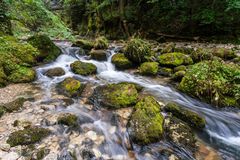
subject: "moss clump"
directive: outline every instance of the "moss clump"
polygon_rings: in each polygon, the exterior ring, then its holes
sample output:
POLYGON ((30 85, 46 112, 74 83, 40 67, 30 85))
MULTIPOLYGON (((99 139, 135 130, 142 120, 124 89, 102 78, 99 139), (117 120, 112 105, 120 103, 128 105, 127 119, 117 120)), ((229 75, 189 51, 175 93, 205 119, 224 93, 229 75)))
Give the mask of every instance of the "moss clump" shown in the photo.
POLYGON ((112 109, 117 109, 130 106, 135 105, 138 99, 138 92, 134 84, 130 83, 119 83, 117 84, 109 84, 104 86, 100 86, 95 89, 93 94, 90 98, 90 101, 94 104, 112 109))
POLYGON ((233 59, 233 58, 237 57, 237 55, 232 49, 220 48, 214 48, 212 51, 212 53, 213 55, 221 58, 224 59, 228 60, 229 59, 233 59))
POLYGON ((63 81, 60 83, 59 88, 60 93, 62 93, 68 96, 73 97, 80 96, 82 92, 84 87, 83 86, 80 81, 77 80, 73 78, 69 77, 70 78, 67 78, 63 81))
POLYGON ((171 118, 166 118, 165 121, 164 125, 165 127, 165 131, 168 139, 177 145, 185 148, 191 151, 195 152, 197 148, 196 143, 196 139, 194 135, 194 133, 188 125, 179 119, 178 119, 174 117, 169 117, 171 118))
POLYGON ((49 77, 61 76, 65 74, 65 71, 60 67, 55 67, 57 68, 53 68, 48 70, 43 74, 49 77))
POLYGON ((179 66, 174 68, 174 72, 182 71, 186 71, 187 69, 187 67, 183 65, 179 66))
POLYGON ((191 54, 190 54, 194 62, 201 62, 199 61, 209 60, 213 59, 213 55, 210 51, 209 49, 198 48, 196 51, 191 52, 191 54))
POLYGON ((35 70, 34 70, 30 68, 24 67, 20 67, 20 68, 14 71, 8 76, 8 80, 11 82, 16 83, 24 83, 31 82, 35 80, 36 74, 35 70))
POLYGON ((61 124, 66 125, 72 127, 76 127, 78 124, 78 117, 75 115, 68 113, 64 113, 66 114, 62 114, 62 115, 58 117, 57 122, 58 120, 58 124, 61 124))
POLYGON ((12 34, 11 26, 11 22, 9 17, 7 15, 7 9, 8 7, 6 3, 4 2, 6 1, 0 1, 0 34, 12 34))
POLYGON ((187 71, 179 71, 175 73, 174 73, 172 77, 172 79, 176 81, 181 82, 182 78, 185 76, 186 72, 187 71))
POLYGON ((11 147, 13 147, 19 145, 28 145, 33 144, 42 140, 42 139, 50 134, 50 131, 48 129, 35 127, 28 127, 30 128, 26 128, 22 130, 21 130, 11 133, 7 141, 8 145, 9 143, 11 147))
POLYGON ((173 74, 173 69, 164 67, 160 67, 159 69, 159 73, 160 75, 169 77, 170 76, 173 74))
POLYGON ((156 62, 146 62, 142 64, 141 65, 139 68, 140 74, 145 75, 149 75, 153 76, 157 75, 158 71, 158 63, 156 62))
POLYGON ((109 45, 108 42, 109 41, 105 38, 107 37, 101 36, 97 38, 96 39, 94 43, 94 49, 107 49, 109 45))
POLYGON ((135 143, 143 145, 159 141, 161 139, 163 132, 163 124, 164 118, 161 113, 160 110, 160 106, 156 100, 152 97, 151 96, 147 96, 137 103, 131 116, 129 123, 129 129, 128 129, 130 136, 133 140, 135 143))
POLYGON ((107 60, 107 52, 104 50, 98 50, 92 49, 90 52, 91 58, 99 61, 103 61, 107 60))
POLYGON ((87 50, 91 50, 94 46, 94 42, 93 42, 89 40, 82 39, 78 39, 77 41, 76 39, 75 45, 83 49, 87 50))
POLYGON ((1 104, 0 106, 2 109, 3 107, 6 112, 10 112, 17 111, 22 108, 24 103, 26 100, 27 99, 20 97, 22 98, 17 98, 17 99, 11 102, 5 104, 1 104))
POLYGON ((41 34, 36 34, 28 39, 28 41, 31 45, 35 47, 40 51, 40 55, 37 56, 37 61, 40 62, 50 62, 54 60, 61 54, 61 50, 54 44, 48 36, 41 34))
POLYGON ((206 123, 205 119, 197 114, 198 113, 193 112, 183 108, 178 105, 174 103, 169 103, 165 106, 165 110, 168 112, 171 112, 173 115, 174 116, 186 122, 187 124, 188 122, 188 125, 197 129, 201 129, 205 127, 206 123))
POLYGON ((75 74, 77 74, 85 76, 94 74, 97 72, 97 68, 94 64, 90 63, 87 63, 79 61, 74 61, 76 62, 73 62, 70 66, 72 70, 75 74))
POLYGON ((217 60, 212 61, 204 61, 196 64, 190 67, 179 85, 179 89, 184 92, 193 96, 197 97, 210 103, 214 105, 221 106, 219 107, 235 106, 239 107, 240 105, 238 102, 240 98, 240 84, 239 86, 240 78, 240 70, 239 66, 232 64, 227 64, 217 60))
POLYGON ((193 61, 191 57, 182 53, 176 52, 172 52, 174 53, 169 53, 163 54, 158 57, 158 61, 161 66, 174 67, 176 67, 182 65, 188 65, 193 64, 193 61))
POLYGON ((7 77, 4 71, 3 67, 0 67, 0 88, 6 86, 7 84, 7 77))
POLYGON ((146 61, 148 57, 152 56, 152 54, 151 47, 149 43, 141 39, 137 38, 132 38, 127 44, 125 51, 126 52, 125 55, 129 60, 137 64, 138 64, 142 63, 146 61))
POLYGON ((116 67, 116 68, 121 70, 126 69, 128 69, 132 67, 133 66, 132 62, 127 59, 123 53, 118 53, 114 55, 113 54, 111 61, 116 67))

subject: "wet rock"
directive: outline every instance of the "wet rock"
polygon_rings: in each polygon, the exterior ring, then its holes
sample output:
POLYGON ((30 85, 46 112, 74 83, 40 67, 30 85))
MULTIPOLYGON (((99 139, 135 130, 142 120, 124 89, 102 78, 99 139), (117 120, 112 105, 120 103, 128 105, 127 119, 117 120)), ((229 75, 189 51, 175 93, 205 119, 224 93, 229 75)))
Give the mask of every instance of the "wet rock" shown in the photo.
POLYGON ((58 68, 53 68, 46 71, 44 74, 45 75, 52 78, 53 77, 57 76, 61 76, 65 74, 65 71, 60 67, 56 67, 58 68))
POLYGON ((158 71, 158 63, 156 62, 145 62, 144 64, 143 62, 139 68, 140 74, 144 75, 148 75, 153 76, 157 75, 158 71))
POLYGON ((70 65, 71 68, 74 73, 77 74, 85 76, 95 74, 97 72, 97 68, 94 64, 90 63, 87 63, 79 61, 76 61, 70 65))
POLYGON ((11 102, 4 104, 0 104, 0 108, 2 108, 2 110, 8 112, 12 112, 17 111, 22 108, 25 101, 26 101, 28 100, 22 97, 21 98, 17 98, 17 99, 11 102))
POLYGON ((123 53, 118 53, 114 55, 113 55, 111 60, 114 65, 115 65, 117 69, 122 70, 131 68, 133 66, 132 62, 127 59, 123 53))
POLYGON ((79 81, 73 78, 69 77, 70 78, 63 79, 65 80, 61 82, 58 86, 58 88, 59 92, 71 97, 73 97, 80 96, 84 88, 84 85, 79 81))
POLYGON ((134 143, 140 144, 143 145, 159 141, 162 137, 163 131, 163 123, 164 119, 160 111, 160 106, 156 100, 151 96, 147 96, 137 103, 131 116, 129 123, 129 129, 128 127, 129 134, 134 143))
POLYGON ((174 116, 186 122, 187 124, 188 122, 188 125, 197 129, 201 129, 205 127, 206 122, 204 118, 200 116, 196 113, 192 111, 185 109, 184 108, 179 106, 178 104, 174 103, 168 103, 165 107, 164 109, 168 112, 171 112, 173 115, 174 116))
POLYGON ((232 59, 238 56, 236 54, 232 49, 222 48, 214 48, 212 51, 212 53, 213 55, 221 58, 224 59, 229 60, 227 59, 232 59))
POLYGON ((134 63, 139 64, 145 62, 147 58, 148 57, 152 56, 152 54, 151 47, 149 43, 141 39, 137 38, 132 38, 127 44, 125 51, 125 55, 128 59, 134 63))
POLYGON ((94 49, 107 49, 109 45, 108 42, 109 41, 105 38, 107 37, 101 36, 97 38, 96 39, 94 43, 94 49))
POLYGON ((93 95, 90 98, 90 102, 96 105, 97 106, 101 106, 106 107, 112 109, 117 109, 134 105, 135 104, 136 104, 138 97, 138 92, 135 86, 136 85, 125 83, 120 83, 116 84, 110 84, 102 86, 98 86, 94 91, 93 95))
POLYGON ((37 48, 40 52, 40 53, 37 57, 37 61, 40 62, 50 62, 54 60, 61 54, 61 50, 52 42, 50 38, 45 35, 41 34, 36 34, 28 39, 28 41, 33 47, 37 48))
POLYGON ((91 50, 94 46, 94 42, 90 40, 83 39, 80 39, 76 40, 76 41, 74 45, 75 46, 79 47, 86 50, 91 50))
POLYGON ((75 115, 69 113, 65 113, 65 114, 60 115, 57 120, 58 124, 61 124, 66 125, 70 127, 77 127, 78 125, 78 117, 75 115))
POLYGON ((81 157, 85 160, 86 158, 86 160, 95 158, 94 152, 89 149, 85 148, 80 151, 81 157))
POLYGON ((50 131, 48 129, 35 127, 31 127, 27 128, 24 128, 26 129, 16 131, 10 134, 9 139, 8 137, 7 143, 12 147, 19 145, 26 145, 33 144, 40 141, 41 140, 45 137, 49 135, 50 133, 50 131))
POLYGON ((191 129, 187 124, 180 120, 174 117, 170 117, 172 118, 167 118, 166 117, 164 127, 165 125, 165 130, 166 134, 170 141, 171 141, 177 145, 185 148, 193 152, 195 152, 197 147, 196 146, 196 140, 192 130, 191 129))
POLYGON ((185 76, 186 72, 184 71, 179 71, 175 73, 174 73, 172 77, 172 79, 178 82, 181 82, 182 78, 185 76))
POLYGON ((174 68, 174 72, 182 71, 186 71, 187 69, 187 67, 183 65, 179 66, 174 68))
POLYGON ((174 53, 169 53, 163 54, 158 57, 158 61, 160 65, 161 66, 172 67, 176 67, 182 65, 188 65, 193 64, 193 61, 191 57, 182 53, 176 52, 172 52, 174 53))
POLYGON ((159 75, 170 77, 173 73, 173 70, 171 68, 161 67, 159 69, 159 75))
POLYGON ((103 50, 98 50, 92 49, 90 52, 91 58, 99 61, 103 61, 107 60, 107 51, 103 50))

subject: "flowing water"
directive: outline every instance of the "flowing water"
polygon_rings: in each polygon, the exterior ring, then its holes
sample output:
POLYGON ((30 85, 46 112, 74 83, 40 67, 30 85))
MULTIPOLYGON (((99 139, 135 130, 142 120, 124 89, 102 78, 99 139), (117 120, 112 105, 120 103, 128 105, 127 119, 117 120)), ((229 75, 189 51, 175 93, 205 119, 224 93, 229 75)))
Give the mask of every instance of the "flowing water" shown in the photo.
MULTIPOLYGON (((42 66, 37 69, 38 77, 38 82, 45 91, 45 95, 42 101, 47 101, 51 100, 52 94, 51 90, 55 87, 57 83, 61 82, 64 78, 73 76, 82 81, 94 84, 95 86, 107 83, 128 82, 134 82, 144 87, 144 91, 151 93, 153 95, 159 100, 165 103, 172 101, 176 102, 191 110, 196 112, 205 117, 207 123, 205 128, 201 133, 197 133, 200 138, 218 151, 223 159, 240 159, 240 117, 238 110, 228 111, 230 110, 219 111, 207 104, 187 96, 181 93, 170 86, 160 84, 153 79, 121 71, 117 71, 111 63, 111 58, 119 47, 113 45, 109 51, 108 60, 101 62, 89 59, 80 48, 72 47, 67 43, 62 42, 57 44, 62 50, 63 54, 58 57, 55 62, 42 66), (70 71, 70 64, 77 60, 93 63, 97 66, 97 73, 96 77, 87 77, 76 75, 70 71), (52 79, 45 76, 43 74, 46 70, 55 67, 62 67, 66 73, 64 76, 58 77, 52 79)), ((154 159, 166 159, 165 155, 160 152, 159 149, 169 148, 173 150, 177 155, 183 159, 194 159, 188 151, 182 148, 177 147, 170 143, 164 141, 144 147, 140 147, 136 145, 130 145, 128 134, 124 127, 118 120, 116 116, 111 112, 103 109, 93 109, 91 110, 84 108, 84 103, 81 108, 77 102, 64 109, 60 110, 60 112, 71 112, 78 115, 84 122, 84 120, 88 123, 79 124, 81 128, 90 128, 98 134, 104 137, 105 141, 97 147, 100 153, 113 159, 154 159), (129 151, 129 148, 134 148, 131 155, 129 151)), ((65 150, 63 146, 63 153, 65 150)))

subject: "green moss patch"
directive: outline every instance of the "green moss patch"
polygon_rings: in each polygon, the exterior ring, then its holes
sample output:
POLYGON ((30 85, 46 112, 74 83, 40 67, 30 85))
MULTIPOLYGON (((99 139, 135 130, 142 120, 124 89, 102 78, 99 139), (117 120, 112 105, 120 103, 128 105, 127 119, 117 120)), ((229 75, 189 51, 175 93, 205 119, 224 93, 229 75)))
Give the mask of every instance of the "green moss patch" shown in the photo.
POLYGON ((73 78, 69 77, 70 78, 67 78, 59 84, 59 92, 68 96, 73 97, 80 96, 84 88, 83 84, 81 84, 81 82, 73 78))
POLYGON ((127 59, 123 53, 118 53, 114 55, 113 54, 111 61, 116 67, 116 68, 121 70, 126 69, 128 69, 132 67, 133 66, 132 62, 127 59))
POLYGON ((94 64, 90 63, 87 63, 79 61, 74 61, 76 62, 73 62, 70 66, 72 70, 75 74, 77 74, 85 76, 94 74, 97 72, 97 68, 94 64))
POLYGON ((160 140, 162 138, 163 130, 163 124, 164 118, 161 113, 160 110, 160 106, 156 100, 152 97, 151 96, 147 96, 137 103, 131 116, 129 123, 129 127, 128 129, 130 136, 135 143, 143 145, 156 142, 160 140))
POLYGON ((182 65, 188 65, 193 64, 193 61, 191 57, 182 53, 176 52, 172 52, 174 53, 169 53, 163 54, 158 57, 158 61, 161 66, 174 67, 176 67, 182 65))
POLYGON ((157 75, 158 71, 158 63, 156 62, 145 62, 144 64, 143 62, 139 68, 140 74, 144 75, 148 75, 153 76, 157 75))
POLYGON ((65 114, 60 115, 57 120, 59 125, 60 124, 66 125, 72 127, 76 127, 78 124, 78 117, 75 115, 69 113, 65 113, 65 114))

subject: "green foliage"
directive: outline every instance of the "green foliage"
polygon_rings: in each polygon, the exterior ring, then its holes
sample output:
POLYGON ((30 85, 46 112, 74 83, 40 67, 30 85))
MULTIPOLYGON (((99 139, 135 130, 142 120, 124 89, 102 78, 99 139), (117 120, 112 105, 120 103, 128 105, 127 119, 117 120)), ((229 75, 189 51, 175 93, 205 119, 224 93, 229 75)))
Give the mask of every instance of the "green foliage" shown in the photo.
POLYGON ((221 107, 234 106, 240 106, 239 102, 240 96, 240 87, 239 83, 240 75, 240 70, 239 66, 232 64, 227 64, 217 60, 212 61, 205 61, 198 63, 194 65, 189 69, 179 85, 179 89, 184 92, 204 100, 208 102, 221 107))
POLYGON ((19 145, 28 145, 33 144, 40 141, 41 140, 45 137, 49 135, 50 133, 51 132, 47 129, 35 127, 30 127, 22 130, 16 131, 10 134, 9 139, 8 137, 7 143, 12 147, 19 145))
POLYGON ((11 25, 10 18, 8 17, 7 12, 8 7, 4 0, 1 0, 0 3, 0 35, 3 34, 12 34, 11 25))
POLYGON ((129 60, 137 64, 138 64, 142 63, 146 61, 148 57, 150 57, 152 54, 151 48, 149 43, 141 39, 137 38, 131 38, 127 43, 127 45, 125 51, 126 52, 125 55, 129 60))
POLYGON ((94 49, 107 49, 108 47, 108 39, 107 41, 106 37, 102 36, 97 38, 96 39, 94 43, 94 49))
POLYGON ((97 72, 97 68, 94 64, 90 63, 87 63, 79 61, 75 61, 75 62, 70 65, 70 66, 72 70, 75 74, 79 74, 85 76, 89 75, 94 74, 97 72))
POLYGON ((156 62, 144 62, 144 64, 143 62, 139 68, 140 74, 145 75, 150 75, 152 76, 157 75, 158 71, 158 63, 156 62))
POLYGON ((163 124, 164 118, 161 113, 160 110, 160 106, 156 100, 152 97, 151 96, 147 96, 137 103, 131 116, 129 123, 129 132, 130 136, 133 140, 135 143, 143 145, 156 142, 160 140, 162 136, 163 132, 163 124))

